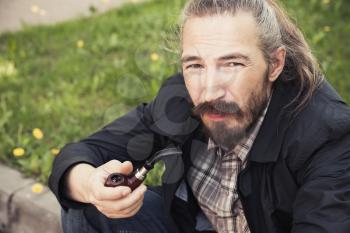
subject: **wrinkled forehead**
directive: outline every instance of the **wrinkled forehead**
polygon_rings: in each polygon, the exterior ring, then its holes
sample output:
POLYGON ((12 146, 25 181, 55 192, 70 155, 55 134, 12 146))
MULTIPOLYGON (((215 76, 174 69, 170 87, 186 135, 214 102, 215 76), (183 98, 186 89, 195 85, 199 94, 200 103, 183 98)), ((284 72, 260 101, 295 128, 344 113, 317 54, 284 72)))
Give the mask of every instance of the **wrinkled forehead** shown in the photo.
POLYGON ((228 51, 236 50, 238 52, 251 53, 259 51, 258 42, 258 32, 256 23, 251 13, 239 11, 233 16, 228 14, 189 18, 184 25, 182 39, 182 54, 191 54, 202 57, 217 56, 228 51))

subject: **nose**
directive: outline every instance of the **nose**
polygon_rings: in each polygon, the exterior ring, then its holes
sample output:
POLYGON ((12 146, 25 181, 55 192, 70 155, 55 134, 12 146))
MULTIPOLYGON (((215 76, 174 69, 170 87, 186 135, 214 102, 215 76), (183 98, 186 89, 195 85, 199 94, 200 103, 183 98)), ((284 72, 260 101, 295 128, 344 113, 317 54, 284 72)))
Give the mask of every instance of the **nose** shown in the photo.
POLYGON ((215 69, 211 70, 208 69, 205 75, 205 77, 203 77, 204 82, 203 83, 203 87, 202 100, 206 102, 210 102, 224 97, 225 93, 225 90, 223 84, 220 79, 218 72, 215 69))

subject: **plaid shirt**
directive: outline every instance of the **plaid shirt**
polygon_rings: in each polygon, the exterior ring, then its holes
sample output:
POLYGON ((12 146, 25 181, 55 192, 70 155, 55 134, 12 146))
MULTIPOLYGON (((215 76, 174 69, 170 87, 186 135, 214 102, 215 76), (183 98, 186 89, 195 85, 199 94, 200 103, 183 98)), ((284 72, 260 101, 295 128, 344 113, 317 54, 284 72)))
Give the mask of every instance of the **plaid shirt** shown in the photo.
POLYGON ((187 177, 190 186, 202 210, 217 232, 222 233, 248 233, 250 232, 236 188, 237 178, 238 173, 245 167, 246 162, 246 158, 258 133, 266 113, 269 103, 249 135, 239 144, 230 151, 225 151, 215 144, 210 138, 208 144, 208 149, 205 154, 197 155, 192 159, 193 165, 189 170, 187 177))

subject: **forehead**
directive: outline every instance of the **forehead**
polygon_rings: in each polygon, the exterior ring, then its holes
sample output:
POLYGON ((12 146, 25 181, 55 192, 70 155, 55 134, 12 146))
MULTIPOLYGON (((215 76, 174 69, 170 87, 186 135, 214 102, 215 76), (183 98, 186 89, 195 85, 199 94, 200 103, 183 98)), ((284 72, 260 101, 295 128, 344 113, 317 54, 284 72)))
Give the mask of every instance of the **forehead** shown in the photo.
POLYGON ((220 54, 234 51, 241 52, 248 54, 252 54, 259 51, 258 44, 258 32, 256 23, 251 13, 240 11, 233 16, 226 14, 189 18, 184 25, 182 45, 183 54, 195 54, 203 57, 208 56, 215 56, 220 54))

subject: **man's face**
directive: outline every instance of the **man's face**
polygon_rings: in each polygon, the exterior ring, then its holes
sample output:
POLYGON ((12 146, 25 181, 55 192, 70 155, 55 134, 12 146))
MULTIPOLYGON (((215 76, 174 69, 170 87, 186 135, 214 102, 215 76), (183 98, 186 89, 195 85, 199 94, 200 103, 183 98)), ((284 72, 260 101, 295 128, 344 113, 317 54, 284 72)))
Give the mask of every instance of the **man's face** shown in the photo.
POLYGON ((232 148, 244 137, 250 128, 256 121, 266 105, 271 89, 272 83, 269 79, 268 66, 258 45, 258 35, 256 22, 250 13, 238 12, 235 16, 219 15, 191 18, 185 24, 183 33, 182 56, 182 65, 185 83, 195 107, 194 113, 200 117, 210 137, 219 145, 232 148))

